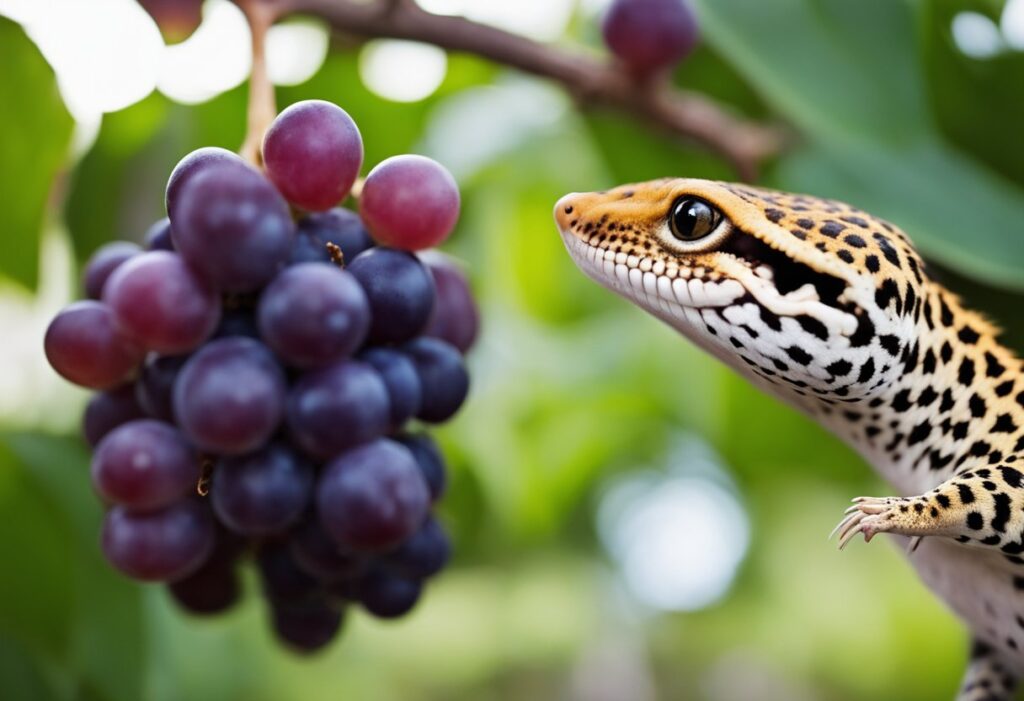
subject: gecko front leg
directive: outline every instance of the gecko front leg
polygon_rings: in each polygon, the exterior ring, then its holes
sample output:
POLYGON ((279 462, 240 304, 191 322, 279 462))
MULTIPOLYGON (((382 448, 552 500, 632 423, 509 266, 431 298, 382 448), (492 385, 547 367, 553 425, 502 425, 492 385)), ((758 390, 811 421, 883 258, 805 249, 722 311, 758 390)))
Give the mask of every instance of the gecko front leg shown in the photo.
POLYGON ((858 497, 833 533, 838 532, 841 549, 860 533, 867 542, 877 533, 888 533, 913 537, 911 548, 915 547, 919 538, 929 536, 948 537, 964 543, 997 549, 1006 554, 1016 555, 1024 551, 1024 473, 1008 466, 982 468, 958 474, 927 494, 910 497, 858 497))

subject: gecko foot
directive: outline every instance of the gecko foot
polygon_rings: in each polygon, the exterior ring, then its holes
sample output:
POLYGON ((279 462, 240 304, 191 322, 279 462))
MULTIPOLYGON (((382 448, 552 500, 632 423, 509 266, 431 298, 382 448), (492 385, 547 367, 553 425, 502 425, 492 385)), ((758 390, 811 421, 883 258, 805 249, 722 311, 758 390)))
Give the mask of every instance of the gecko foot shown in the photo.
MULTIPOLYGON (((844 549, 858 534, 863 535, 865 542, 869 542, 878 533, 903 531, 901 521, 906 520, 900 516, 909 512, 913 499, 898 497, 855 497, 853 505, 846 510, 844 519, 833 530, 829 538, 838 534, 840 550, 844 549)), ((913 552, 920 542, 921 537, 915 534, 908 547, 908 552, 913 552)))

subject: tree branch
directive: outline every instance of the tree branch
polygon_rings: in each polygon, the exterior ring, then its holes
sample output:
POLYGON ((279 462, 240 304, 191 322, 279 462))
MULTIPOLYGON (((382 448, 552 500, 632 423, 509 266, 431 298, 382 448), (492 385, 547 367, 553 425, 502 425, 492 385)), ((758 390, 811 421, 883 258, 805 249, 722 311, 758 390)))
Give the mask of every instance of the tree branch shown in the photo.
POLYGON ((677 89, 665 81, 638 82, 612 62, 599 60, 534 41, 525 37, 459 17, 435 15, 425 11, 409 0, 379 0, 375 2, 361 2, 354 0, 274 0, 281 14, 301 13, 315 15, 325 20, 337 31, 365 38, 394 38, 424 42, 455 52, 469 53, 560 83, 584 105, 610 107, 641 118, 669 133, 696 142, 727 159, 744 179, 755 179, 760 161, 780 151, 785 140, 780 129, 750 121, 728 112, 711 99, 699 93, 677 89))

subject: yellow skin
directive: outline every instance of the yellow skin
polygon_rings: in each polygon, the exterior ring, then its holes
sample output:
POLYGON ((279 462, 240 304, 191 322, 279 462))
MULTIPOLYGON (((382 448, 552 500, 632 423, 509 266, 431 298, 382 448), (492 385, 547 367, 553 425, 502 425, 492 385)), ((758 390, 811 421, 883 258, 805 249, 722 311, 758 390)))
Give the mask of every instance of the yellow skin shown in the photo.
POLYGON ((912 561, 925 581, 965 620, 978 642, 959 699, 1008 699, 1024 666, 1024 378, 1021 361, 996 341, 997 330, 930 277, 906 234, 891 224, 843 203, 728 183, 691 179, 665 179, 598 192, 569 194, 557 203, 554 215, 567 250, 584 273, 660 319, 770 393, 809 414, 859 451, 903 496, 857 498, 836 530, 842 547, 859 533, 868 541, 878 532, 911 537, 912 561))

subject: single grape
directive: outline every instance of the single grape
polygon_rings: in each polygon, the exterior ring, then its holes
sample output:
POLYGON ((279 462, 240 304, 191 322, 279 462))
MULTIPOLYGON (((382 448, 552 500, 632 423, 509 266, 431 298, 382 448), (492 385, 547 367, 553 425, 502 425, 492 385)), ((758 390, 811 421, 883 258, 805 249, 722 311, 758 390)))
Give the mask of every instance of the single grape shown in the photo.
POLYGON ((144 512, 132 512, 121 506, 115 506, 105 516, 102 532, 102 549, 109 562, 120 571, 135 579, 147 581, 169 581, 182 578, 194 571, 205 561, 214 545, 215 533, 213 519, 207 508, 193 499, 186 499, 160 510, 144 512))
POLYGON ((414 361, 422 388, 422 402, 418 418, 431 423, 443 422, 455 414, 462 405, 468 393, 469 385, 469 378, 461 356, 456 348, 436 338, 420 337, 404 345, 401 349, 414 361))
POLYGON ((131 382, 116 388, 94 394, 87 404, 83 417, 83 434, 89 445, 94 447, 111 431, 119 426, 135 419, 144 418, 145 414, 136 399, 136 388, 131 382))
POLYGON ((694 50, 698 37, 698 28, 695 16, 685 0, 614 0, 605 15, 602 26, 605 43, 618 59, 632 72, 640 76, 647 76, 657 71, 674 65, 694 50))
POLYGON ((260 298, 258 313, 259 330, 266 343, 288 364, 298 367, 316 367, 351 355, 363 342, 370 326, 370 310, 366 295, 353 275, 336 267, 314 263, 293 265, 281 273, 267 286, 260 298))
POLYGON ((356 594, 359 601, 366 610, 375 617, 389 619, 401 617, 409 613, 418 601, 422 592, 422 585, 420 581, 401 577, 387 572, 381 569, 374 569, 356 582, 356 594))
POLYGON ((219 147, 204 147, 191 152, 181 159, 172 171, 166 187, 165 202, 165 208, 167 212, 171 212, 177 202, 179 193, 186 182, 194 175, 217 165, 226 163, 246 166, 245 161, 237 154, 219 147))
POLYGON ((316 580, 297 565, 286 544, 279 542, 266 542, 260 549, 256 557, 265 595, 273 602, 298 602, 315 597, 319 591, 319 586, 316 580))
POLYGON ((404 341, 413 338, 423 330, 428 322, 434 303, 435 292, 432 278, 424 266, 411 254, 390 249, 372 248, 353 259, 348 268, 365 290, 369 302, 372 319, 369 336, 372 343, 391 343, 404 341))
POLYGON ((336 205, 347 196, 358 175, 363 159, 363 146, 358 128, 349 115, 337 105, 321 100, 307 100, 293 104, 279 114, 266 133, 263 143, 263 162, 268 176, 289 202, 304 209, 315 211, 326 210, 336 205))
POLYGON ((459 215, 460 201, 458 186, 449 172, 434 160, 419 155, 402 155, 387 159, 374 167, 366 177, 359 201, 359 212, 375 241, 384 246, 410 251, 420 250, 438 245, 446 239, 454 227, 459 215))
POLYGON ((93 456, 91 466, 92 481, 98 493, 107 501, 134 509, 151 510, 168 506, 182 499, 194 489, 200 476, 198 457, 179 431, 168 424, 150 419, 139 419, 120 426, 105 437, 98 446, 93 456))
POLYGON ((251 292, 266 284, 288 260, 294 238, 295 228, 286 202, 262 174, 245 164, 221 161, 188 176, 169 211, 174 247, 191 266, 220 289, 229 292, 251 292))
POLYGON ((170 423, 174 423, 173 400, 173 390, 174 384, 181 369, 188 360, 189 355, 165 356, 150 354, 141 368, 135 387, 135 395, 138 403, 149 417, 170 423))
POLYGON ((277 604, 272 607, 274 629, 280 639, 297 652, 311 653, 327 645, 338 634, 342 621, 342 613, 321 599, 293 604, 277 604))
POLYGON ((327 459, 343 451, 381 436, 388 430, 390 419, 388 390, 381 376, 368 364, 350 360, 343 360, 305 374, 298 379, 289 392, 286 418, 292 440, 312 457, 327 459))
POLYGON ((240 588, 238 575, 233 564, 211 559, 195 572, 170 584, 168 588, 172 596, 183 609, 190 613, 198 615, 213 615, 223 613, 232 607, 240 597, 240 588))
POLYGON ((421 255, 421 259, 432 275, 436 291, 436 298, 434 308, 424 334, 444 340, 454 346, 462 353, 466 353, 474 343, 478 335, 480 316, 466 277, 458 267, 446 256, 437 252, 431 251, 421 255))
POLYGON ((380 374, 388 390, 390 409, 390 428, 396 431, 419 411, 422 399, 420 380, 415 366, 408 356, 394 349, 381 347, 367 349, 358 358, 372 365, 380 374))
POLYGON ((193 444, 202 450, 223 454, 239 454, 254 450, 264 443, 277 428, 283 415, 286 388, 284 373, 264 345, 249 338, 231 337, 212 341, 194 354, 181 370, 174 387, 174 411, 177 422, 193 444))
POLYGON ((185 40, 199 27, 202 19, 202 0, 138 0, 140 4, 157 24, 164 39, 169 45, 185 40))
POLYGON ((138 255, 117 268, 110 277, 104 289, 103 300, 113 311, 119 327, 125 334, 147 349, 169 355, 185 353, 195 348, 211 335, 217 324, 221 313, 220 300, 213 288, 191 270, 178 255, 164 251, 152 251, 138 255))
POLYGON ((428 518, 421 528, 395 549, 381 558, 381 567, 394 574, 411 579, 425 579, 438 573, 444 568, 451 556, 451 546, 447 534, 435 518, 428 518))
POLYGON ((210 492, 213 509, 220 521, 236 532, 249 536, 262 536, 281 532, 297 520, 309 505, 313 484, 313 468, 283 445, 273 443, 255 452, 240 456, 220 458, 214 469, 210 492))
POLYGON ((327 243, 333 243, 341 249, 345 263, 350 262, 358 255, 374 245, 369 234, 358 215, 347 209, 337 207, 324 212, 310 213, 299 220, 296 238, 291 252, 290 263, 317 262, 326 263, 332 261, 327 248, 327 243))
POLYGON ((447 474, 443 457, 433 438, 428 433, 420 433, 416 434, 401 434, 395 437, 396 440, 410 450, 428 486, 432 502, 437 502, 445 492, 447 485, 447 474))
POLYGON ((141 248, 136 244, 126 241, 115 241, 106 244, 97 249, 90 258, 83 271, 83 287, 87 297, 96 300, 101 298, 104 285, 113 271, 127 260, 141 252, 141 248))
POLYGON ((95 389, 108 389, 123 383, 131 374, 143 358, 143 350, 118 329, 113 312, 109 306, 95 301, 81 301, 72 304, 57 314, 47 329, 44 340, 44 351, 51 366, 64 378, 78 385, 95 389))
POLYGON ((174 251, 169 217, 164 217, 152 225, 147 231, 144 237, 144 242, 146 250, 157 250, 174 251))
POLYGON ((316 489, 317 512, 321 525, 340 546, 354 552, 374 552, 394 548, 418 529, 427 515, 429 507, 429 494, 427 486, 411 453, 401 444, 385 439, 378 439, 339 455, 325 466, 316 489))
POLYGON ((328 535, 315 518, 307 518, 291 532, 288 543, 291 555, 296 565, 318 580, 330 582, 351 579, 363 573, 366 567, 365 558, 343 551, 328 535))
POLYGON ((260 340, 260 336, 255 311, 250 309, 239 308, 225 311, 219 325, 213 334, 213 338, 221 338, 233 336, 242 336, 260 340))

